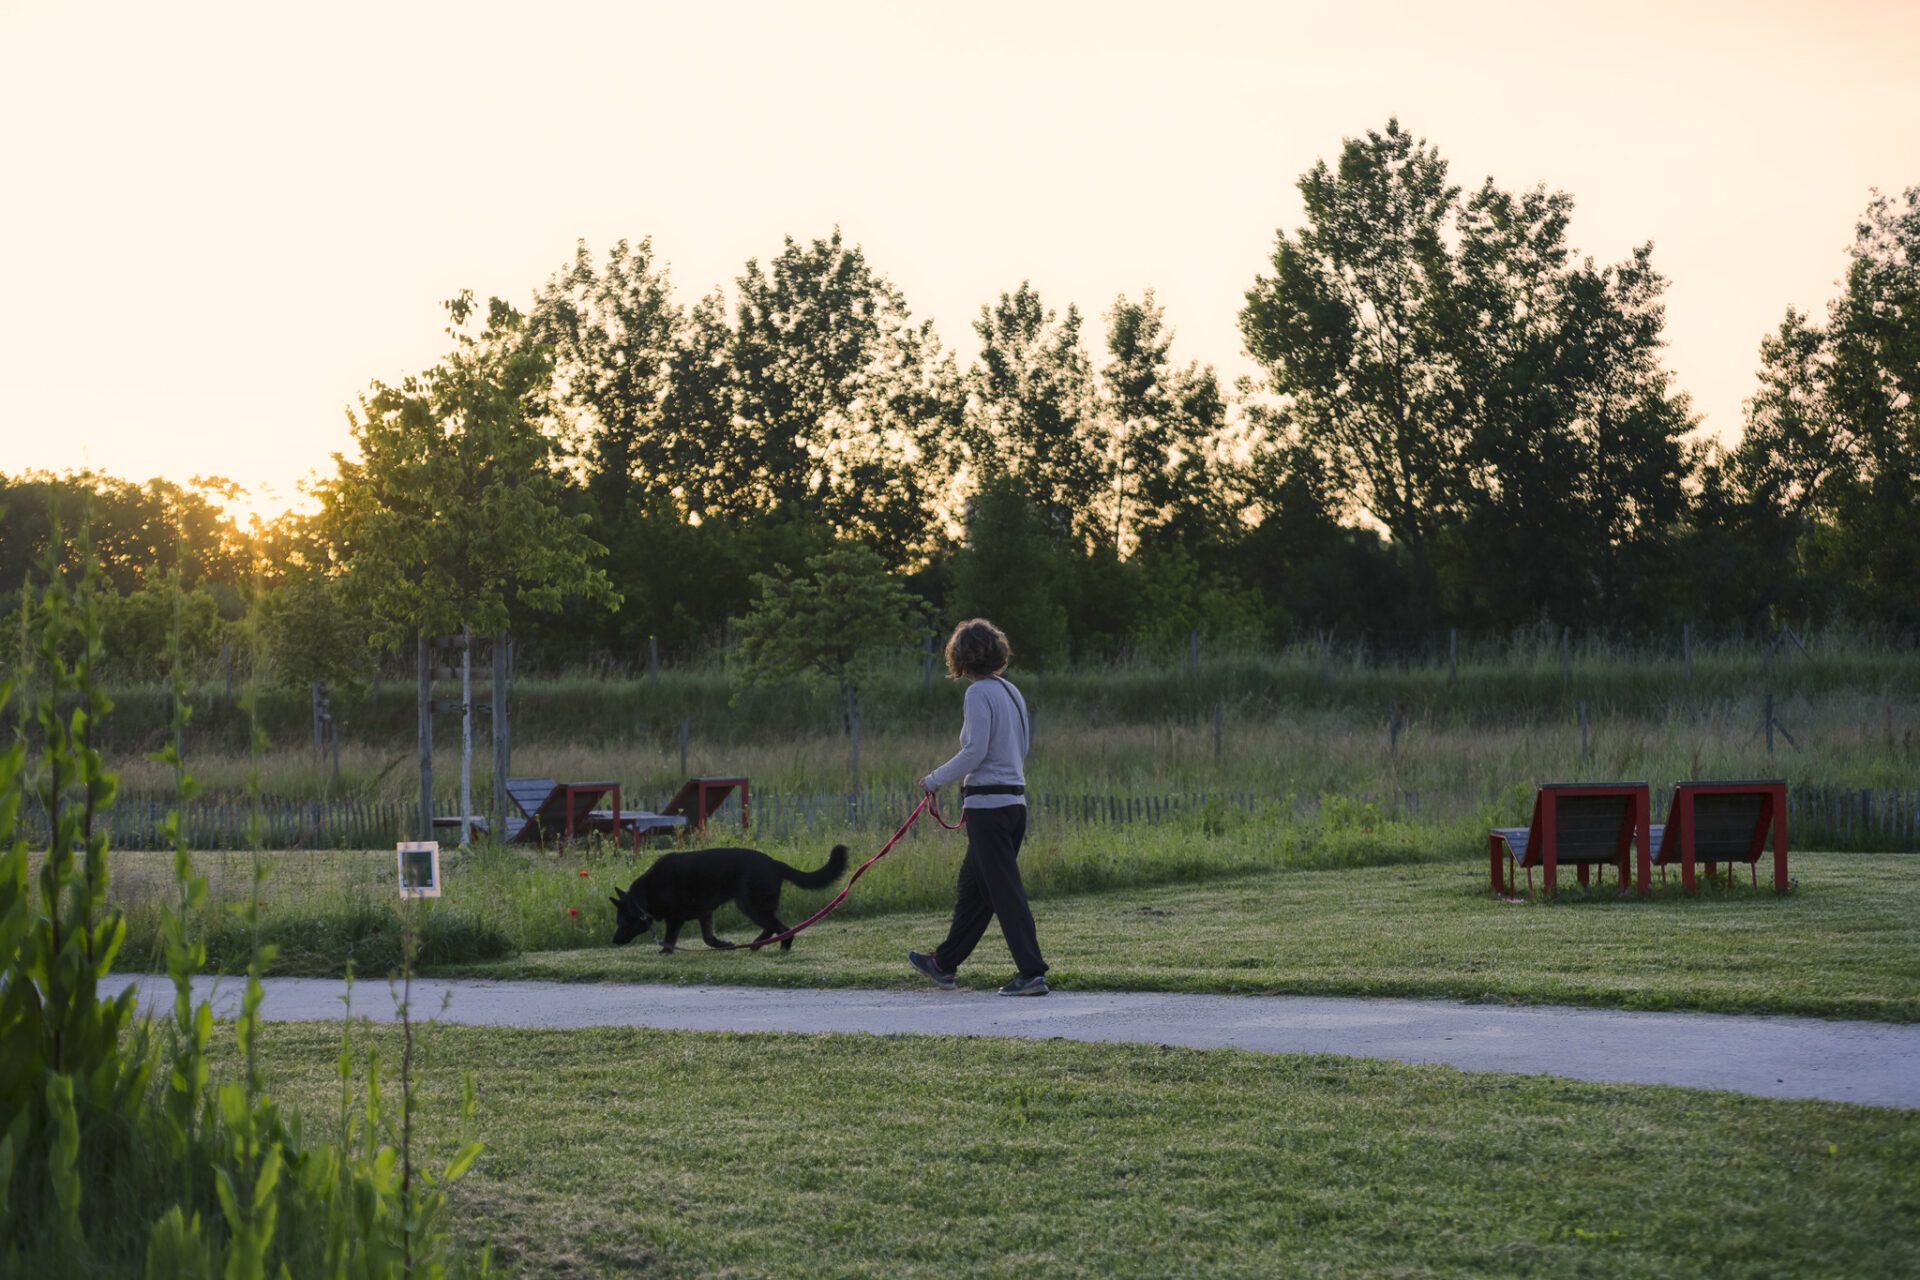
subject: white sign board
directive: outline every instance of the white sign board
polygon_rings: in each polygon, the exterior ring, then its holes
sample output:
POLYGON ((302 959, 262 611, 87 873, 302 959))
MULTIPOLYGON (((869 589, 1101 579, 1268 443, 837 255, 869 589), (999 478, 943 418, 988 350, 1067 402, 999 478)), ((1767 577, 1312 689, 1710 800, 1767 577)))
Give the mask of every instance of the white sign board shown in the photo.
POLYGON ((397 845, 398 881, 400 895, 404 898, 441 896, 439 846, 438 842, 403 842, 397 845))

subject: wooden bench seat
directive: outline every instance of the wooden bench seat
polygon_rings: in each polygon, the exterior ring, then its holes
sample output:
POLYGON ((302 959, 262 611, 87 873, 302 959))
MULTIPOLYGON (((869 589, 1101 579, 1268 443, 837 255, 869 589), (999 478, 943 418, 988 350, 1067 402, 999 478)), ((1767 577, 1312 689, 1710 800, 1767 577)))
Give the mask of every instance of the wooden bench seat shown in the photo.
POLYGON ((1646 783, 1545 784, 1537 789, 1532 818, 1527 828, 1492 828, 1489 833, 1490 877, 1494 893, 1510 897, 1517 889, 1517 870, 1525 868, 1531 892, 1533 867, 1542 867, 1546 894, 1555 893, 1559 866, 1574 865, 1581 885, 1589 884, 1590 867, 1616 866, 1621 887, 1637 880, 1642 894, 1650 893, 1649 791, 1646 783), (1629 855, 1638 846, 1637 874, 1629 855))
POLYGON ((1725 861, 1731 879, 1733 863, 1746 862, 1757 888, 1757 866, 1772 837, 1775 889, 1782 893, 1789 891, 1786 786, 1784 779, 1736 781, 1684 781, 1675 785, 1667 822, 1651 826, 1652 864, 1661 867, 1663 879, 1667 865, 1680 864, 1684 889, 1691 893, 1697 889, 1696 867, 1704 863, 1710 878, 1725 861))

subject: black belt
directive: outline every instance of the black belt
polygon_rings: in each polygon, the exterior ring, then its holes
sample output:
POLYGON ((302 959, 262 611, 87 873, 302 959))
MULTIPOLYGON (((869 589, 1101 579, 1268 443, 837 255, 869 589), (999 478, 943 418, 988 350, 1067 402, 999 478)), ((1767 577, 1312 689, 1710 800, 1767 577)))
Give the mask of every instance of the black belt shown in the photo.
POLYGON ((979 786, 963 786, 962 791, 963 798, 979 795, 1024 795, 1024 785, 981 785, 979 786))

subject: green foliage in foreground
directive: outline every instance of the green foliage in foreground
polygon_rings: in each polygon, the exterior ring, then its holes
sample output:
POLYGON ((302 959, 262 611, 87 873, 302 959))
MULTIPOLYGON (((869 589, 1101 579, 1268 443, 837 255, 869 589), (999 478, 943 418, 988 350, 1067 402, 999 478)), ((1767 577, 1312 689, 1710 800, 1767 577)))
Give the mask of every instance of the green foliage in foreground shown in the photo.
MULTIPOLYGON (((1920 1113, 1657 1088, 1488 1075, 1325 1057, 1046 1042, 832 1036, 706 1035, 627 1029, 545 1032, 436 1026, 428 1033, 434 1061, 474 1065, 489 1149, 454 1195, 470 1229, 531 1275, 887 1276, 1662 1276, 1899 1275, 1920 1269, 1920 1113)), ((267 1064, 286 1097, 318 1100, 328 1089, 326 1028, 288 1026, 275 1036, 267 1064)), ((457 1072, 427 1071, 425 1089, 452 1101, 457 1072)))
MULTIPOLYGON (((246 934, 244 999, 232 1032, 236 1070, 215 1085, 208 1064, 214 1029, 210 1006, 192 1000, 191 980, 206 955, 189 917, 207 899, 207 882, 194 873, 177 808, 165 820, 176 849, 154 943, 175 990, 172 1018, 158 1029, 151 1017, 136 1020, 130 992, 106 1000, 98 991, 126 935, 125 913, 110 893, 111 859, 99 809, 111 802, 116 782, 94 745, 94 728, 112 706, 93 676, 102 651, 101 570, 84 533, 69 581, 56 526, 44 595, 36 603, 40 692, 31 710, 37 732, 0 753, 0 1274, 61 1279, 98 1276, 223 1277, 230 1280, 325 1276, 332 1280, 422 1280, 488 1272, 488 1253, 471 1260, 455 1252, 443 1221, 448 1189, 471 1165, 481 1148, 466 1141, 437 1169, 415 1160, 411 1027, 403 1025, 397 1108, 384 1103, 377 1057, 369 1057, 362 1091, 349 1032, 341 1041, 334 1072, 337 1125, 324 1138, 266 1092, 260 1075, 262 970, 273 954, 258 932, 262 871, 256 858, 236 915, 246 934), (27 793, 46 811, 51 832, 31 890, 29 852, 17 823, 27 793)), ((171 742, 155 759, 172 770, 182 805, 195 791, 177 747, 188 717, 176 674, 171 742)), ((182 626, 177 579, 168 651, 178 673, 182 626)), ((13 691, 0 683, 0 713, 13 691)))
MULTIPOLYGON (((1189 886, 1121 890, 1062 898, 1035 895, 1035 920, 1057 984, 1065 988, 1434 997, 1633 1008, 1778 1013, 1901 1021, 1920 1021, 1920 867, 1910 855, 1795 855, 1796 892, 1782 899, 1763 886, 1710 889, 1690 900, 1670 885, 1649 902, 1619 898, 1614 888, 1567 892, 1557 904, 1511 905, 1490 897, 1483 862, 1342 870, 1271 872, 1189 886)), ((660 954, 639 944, 617 950, 606 943, 612 919, 604 910, 586 947, 446 971, 503 977, 861 987, 923 985, 904 963, 905 949, 937 942, 947 924, 944 912, 926 910, 868 918, 833 917, 797 939, 793 952, 660 954)), ((1014 972, 996 930, 991 930, 961 978, 967 987, 994 987, 1014 972)))

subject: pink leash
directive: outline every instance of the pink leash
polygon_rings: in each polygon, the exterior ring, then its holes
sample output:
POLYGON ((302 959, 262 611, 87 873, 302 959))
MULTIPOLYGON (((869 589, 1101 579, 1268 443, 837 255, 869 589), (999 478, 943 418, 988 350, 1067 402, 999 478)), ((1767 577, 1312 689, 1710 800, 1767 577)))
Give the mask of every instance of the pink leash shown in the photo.
POLYGON ((964 810, 959 821, 948 824, 939 812, 935 793, 930 792, 925 794, 920 802, 877 853, 858 867, 838 894, 809 918, 779 934, 745 944, 729 944, 725 947, 708 949, 756 949, 788 940, 823 919, 837 909, 847 897, 853 886, 865 872, 889 853, 924 812, 929 813, 940 826, 948 830, 958 830, 965 822, 964 810))

